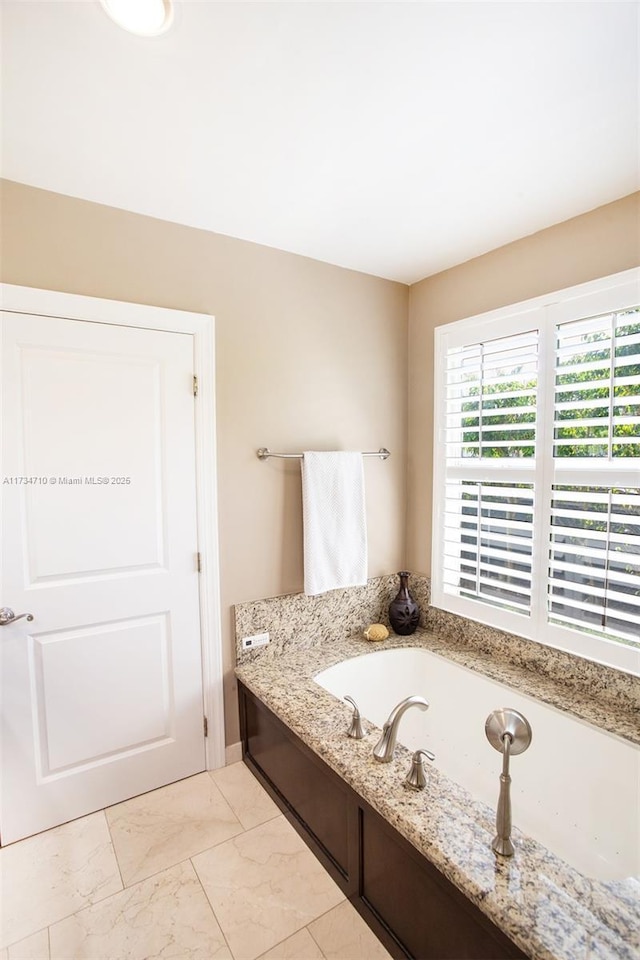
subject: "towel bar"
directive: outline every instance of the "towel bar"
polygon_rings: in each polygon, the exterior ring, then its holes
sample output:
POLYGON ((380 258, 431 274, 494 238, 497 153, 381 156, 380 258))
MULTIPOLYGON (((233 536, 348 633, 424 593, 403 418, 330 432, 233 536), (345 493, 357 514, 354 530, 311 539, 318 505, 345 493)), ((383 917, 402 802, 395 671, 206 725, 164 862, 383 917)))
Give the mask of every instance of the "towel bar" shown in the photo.
MULTIPOLYGON (((267 448, 259 448, 257 451, 257 457, 261 460, 265 460, 271 457, 290 459, 303 459, 304 453, 273 453, 267 448)), ((384 447, 375 452, 363 452, 362 457, 377 457, 385 461, 390 455, 390 451, 384 447)))

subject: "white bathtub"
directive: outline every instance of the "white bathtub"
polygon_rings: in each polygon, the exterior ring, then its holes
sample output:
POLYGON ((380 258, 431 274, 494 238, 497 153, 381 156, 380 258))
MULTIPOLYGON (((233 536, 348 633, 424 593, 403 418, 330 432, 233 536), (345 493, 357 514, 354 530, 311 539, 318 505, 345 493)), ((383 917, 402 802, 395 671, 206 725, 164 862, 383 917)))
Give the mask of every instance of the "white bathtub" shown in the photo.
POLYGON ((640 876, 640 747, 423 649, 405 648, 376 652, 339 663, 317 675, 315 681, 339 699, 347 693, 357 701, 362 715, 381 728, 394 705, 413 693, 424 696, 431 706, 425 713, 411 708, 400 721, 398 741, 410 749, 426 748, 436 753, 436 768, 496 810, 502 757, 487 741, 484 730, 486 718, 496 708, 511 707, 520 711, 530 722, 534 736, 528 751, 511 759, 513 823, 587 876, 603 880, 640 876))

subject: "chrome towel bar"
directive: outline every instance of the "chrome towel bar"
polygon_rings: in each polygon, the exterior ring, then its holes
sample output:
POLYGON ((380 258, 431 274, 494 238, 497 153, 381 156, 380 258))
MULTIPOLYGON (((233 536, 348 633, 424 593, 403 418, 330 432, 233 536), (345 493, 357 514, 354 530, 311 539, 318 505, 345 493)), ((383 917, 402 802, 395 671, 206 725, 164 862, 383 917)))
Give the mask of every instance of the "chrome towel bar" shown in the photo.
MULTIPOLYGON (((289 459, 303 459, 304 453, 276 453, 272 452, 267 448, 259 448, 257 451, 257 457, 261 460, 265 460, 271 457, 289 459)), ((390 451, 383 447, 375 452, 363 452, 362 457, 377 457, 385 461, 390 455, 390 451)))

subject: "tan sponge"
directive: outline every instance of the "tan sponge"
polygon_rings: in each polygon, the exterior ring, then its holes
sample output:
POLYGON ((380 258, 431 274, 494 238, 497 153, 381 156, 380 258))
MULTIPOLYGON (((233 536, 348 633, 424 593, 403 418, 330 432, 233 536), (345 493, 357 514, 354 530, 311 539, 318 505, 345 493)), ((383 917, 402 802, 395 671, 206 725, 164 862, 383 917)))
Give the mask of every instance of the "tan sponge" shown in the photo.
POLYGON ((382 641, 389 637, 389 631, 383 624, 377 623, 369 626, 364 632, 364 637, 370 641, 382 641))

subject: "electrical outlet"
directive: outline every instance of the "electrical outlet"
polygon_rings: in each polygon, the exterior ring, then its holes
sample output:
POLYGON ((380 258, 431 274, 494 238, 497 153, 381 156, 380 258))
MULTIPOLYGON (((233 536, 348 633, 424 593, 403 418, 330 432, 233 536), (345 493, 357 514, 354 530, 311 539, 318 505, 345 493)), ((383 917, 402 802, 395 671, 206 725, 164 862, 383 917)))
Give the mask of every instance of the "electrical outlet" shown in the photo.
POLYGON ((247 650, 266 645, 270 642, 268 632, 262 633, 242 638, 242 649, 247 650))

